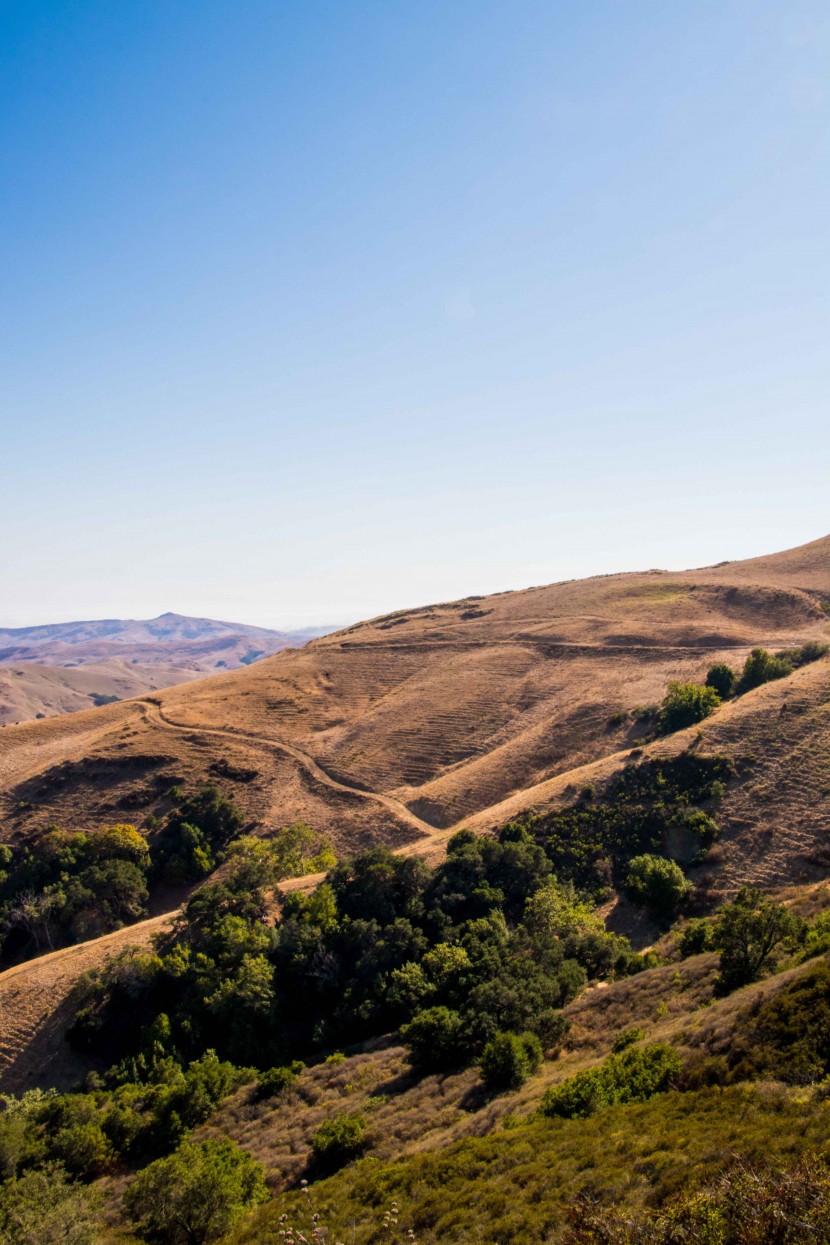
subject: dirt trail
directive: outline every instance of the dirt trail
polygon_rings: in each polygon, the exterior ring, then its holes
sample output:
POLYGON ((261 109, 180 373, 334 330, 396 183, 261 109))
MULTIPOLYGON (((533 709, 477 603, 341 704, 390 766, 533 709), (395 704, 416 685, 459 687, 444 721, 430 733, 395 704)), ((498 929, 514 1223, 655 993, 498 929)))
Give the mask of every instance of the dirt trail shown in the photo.
POLYGON ((149 723, 165 729, 192 734, 247 740, 285 753, 302 765, 316 780, 331 789, 383 806, 398 819, 429 839, 436 834, 436 828, 417 816, 402 802, 391 796, 350 785, 333 778, 309 755, 294 745, 272 737, 238 729, 194 726, 177 722, 165 715, 159 703, 153 700, 143 700, 135 703, 140 704, 149 723))

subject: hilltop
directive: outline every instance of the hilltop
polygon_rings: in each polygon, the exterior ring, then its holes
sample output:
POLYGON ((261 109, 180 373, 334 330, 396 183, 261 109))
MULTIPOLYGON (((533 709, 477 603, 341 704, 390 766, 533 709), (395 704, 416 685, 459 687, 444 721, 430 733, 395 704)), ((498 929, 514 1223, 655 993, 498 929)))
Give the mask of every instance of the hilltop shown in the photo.
POLYGON ((187 681, 220 670, 237 669, 288 647, 299 647, 326 628, 284 632, 246 625, 167 613, 151 620, 97 620, 0 629, 0 723, 17 722, 77 711, 187 681))

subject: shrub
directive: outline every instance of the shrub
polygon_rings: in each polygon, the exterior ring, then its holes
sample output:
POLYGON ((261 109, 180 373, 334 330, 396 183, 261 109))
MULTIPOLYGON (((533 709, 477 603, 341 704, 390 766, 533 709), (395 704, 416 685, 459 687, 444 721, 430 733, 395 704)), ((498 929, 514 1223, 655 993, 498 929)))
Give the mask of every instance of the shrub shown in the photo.
POLYGON ((634 1048, 609 1056, 600 1066, 582 1071, 546 1091, 540 1105, 540 1113, 546 1117, 583 1118, 600 1109, 614 1105, 645 1101, 668 1088, 673 1078, 679 1076, 681 1069, 680 1054, 672 1047, 659 1042, 639 1048, 634 1048))
POLYGON ((713 688, 722 701, 733 695, 737 680, 737 676, 734 670, 726 663, 717 663, 709 669, 705 680, 706 686, 713 688))
POLYGON ((98 1123, 91 1121, 79 1122, 60 1129, 50 1141, 50 1150, 55 1158, 59 1159, 71 1175, 82 1178, 92 1179, 104 1173, 111 1165, 115 1158, 115 1153, 109 1140, 98 1123))
POLYGON ((751 1005, 737 1018, 727 1059, 732 1080, 773 1079, 799 1085, 822 1081, 830 1071, 830 965, 820 961, 776 993, 751 1005))
POLYGON ((100 1197, 97 1192, 70 1182, 59 1164, 51 1163, 9 1181, 0 1187, 0 1245, 94 1245, 101 1240, 101 1225, 98 1215, 100 1197))
POLYGON ((438 1006, 417 1013, 411 1022, 400 1029, 401 1037, 408 1050, 414 1067, 427 1071, 438 1071, 454 1066, 463 1061, 467 1053, 464 1041, 462 1020, 458 1013, 444 1006, 438 1006))
POLYGON ((688 682, 684 683, 673 681, 668 684, 668 689, 662 705, 660 717, 660 728, 662 733, 666 734, 683 729, 701 721, 715 711, 721 703, 721 699, 714 687, 688 682))
POLYGON ((366 1128, 366 1121, 364 1116, 357 1114, 341 1114, 325 1121, 313 1135, 311 1140, 312 1150, 318 1166, 327 1171, 336 1170, 355 1158, 365 1149, 367 1142, 365 1134, 366 1128))
POLYGON ((827 644, 816 641, 811 641, 798 648, 790 650, 785 650, 776 654, 777 658, 785 661, 795 669, 826 656, 830 648, 827 644))
POLYGON ((631 860, 625 886, 631 899, 635 903, 662 911, 675 912, 692 888, 679 866, 675 862, 656 855, 646 854, 631 860))
POLYGON ((167 1245, 202 1245, 227 1233, 249 1208, 268 1199, 262 1165, 232 1141, 225 1139, 183 1143, 171 1156, 154 1161, 138 1174, 126 1192, 125 1202, 128 1212, 144 1237, 167 1245))
POLYGON ((776 950, 783 944, 794 941, 805 932, 805 923, 789 911, 786 907, 771 900, 758 889, 743 886, 733 902, 725 905, 718 914, 715 926, 715 945, 721 949, 719 976, 716 985, 717 992, 723 994, 757 980, 772 961, 776 950))
POLYGON ((257 1081, 256 1096, 261 1099, 272 1097, 282 1093, 296 1081, 299 1075, 305 1069, 305 1064, 300 1061, 295 1061, 289 1066, 280 1066, 274 1067, 262 1073, 257 1081))
POLYGON ((617 1054, 627 1049, 645 1037, 645 1031, 639 1027, 632 1027, 618 1033, 614 1040, 612 1047, 613 1053, 617 1054))
POLYGON ((542 1047, 538 1037, 530 1032, 519 1035, 511 1033, 498 1033, 483 1049, 479 1063, 482 1080, 488 1089, 495 1091, 519 1087, 540 1067, 543 1056, 542 1047))
POLYGON ((762 648, 755 648, 747 657, 742 674, 736 689, 738 694, 742 694, 770 681, 776 680, 791 674, 793 668, 789 660, 774 656, 762 648))

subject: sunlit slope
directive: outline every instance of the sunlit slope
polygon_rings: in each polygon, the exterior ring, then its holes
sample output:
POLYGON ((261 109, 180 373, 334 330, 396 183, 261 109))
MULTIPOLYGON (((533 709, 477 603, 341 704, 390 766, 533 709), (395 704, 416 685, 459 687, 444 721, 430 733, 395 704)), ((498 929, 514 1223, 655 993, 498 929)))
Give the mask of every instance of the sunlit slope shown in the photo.
MULTIPOLYGON (((346 849, 380 839, 400 844, 471 818, 486 818, 492 806, 528 803, 557 776, 632 748, 640 728, 621 714, 659 701, 670 678, 701 678, 714 659, 738 665, 755 644, 774 648, 830 637, 830 537, 773 557, 680 573, 654 572, 608 576, 410 610, 367 622, 237 671, 153 694, 152 703, 130 702, 58 723, 39 723, 3 730, 0 772, 8 834, 55 820, 87 825, 162 813, 168 785, 218 781, 263 831, 302 815, 346 849), (368 792, 388 797, 388 804, 365 797, 368 792)), ((743 703, 719 714, 712 731, 746 710, 743 703)))

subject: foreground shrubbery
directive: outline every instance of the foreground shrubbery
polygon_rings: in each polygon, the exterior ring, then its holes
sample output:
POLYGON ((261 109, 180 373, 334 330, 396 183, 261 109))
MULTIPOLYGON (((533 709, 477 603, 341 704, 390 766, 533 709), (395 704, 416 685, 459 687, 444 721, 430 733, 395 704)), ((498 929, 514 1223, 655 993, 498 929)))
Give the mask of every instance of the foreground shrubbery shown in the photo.
POLYGON ((784 1171, 753 1167, 737 1161, 720 1178, 701 1191, 681 1196, 668 1209, 622 1218, 617 1210, 597 1209, 584 1199, 571 1213, 571 1227, 565 1245, 744 1245, 813 1245, 830 1240, 830 1172, 824 1159, 809 1157, 784 1171))
POLYGON ((245 1221, 230 1235, 233 1245, 279 1245, 283 1215, 310 1239, 315 1222, 328 1232, 328 1240, 370 1245, 387 1238, 379 1231, 384 1208, 397 1203, 402 1241, 411 1229, 420 1245, 459 1240, 547 1245, 561 1239, 568 1208, 580 1193, 607 1210, 616 1226, 638 1218, 644 1204, 662 1206, 681 1193, 690 1197, 720 1177, 730 1155, 742 1154, 750 1165, 784 1167, 803 1155, 826 1147, 826 1104, 817 1096, 759 1086, 736 1086, 688 1093, 660 1093, 644 1103, 610 1107, 587 1118, 526 1121, 441 1148, 386 1162, 373 1158, 359 1160, 336 1175, 313 1186, 311 1195, 284 1194, 245 1221))
POLYGON ((128 1189, 125 1201, 128 1213, 146 1240, 164 1245, 201 1245, 225 1235, 248 1210, 267 1199, 263 1166, 231 1140, 206 1140, 196 1143, 185 1142, 169 1157, 157 1160, 140 1172, 128 1189))
POLYGON ((37 1169, 28 1171, 0 1185, 0 1245, 97 1245, 101 1238, 100 1195, 87 1187, 71 1182, 59 1164, 51 1163, 37 1169))

